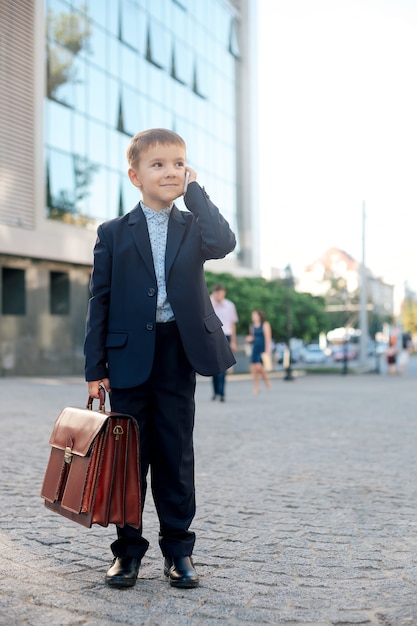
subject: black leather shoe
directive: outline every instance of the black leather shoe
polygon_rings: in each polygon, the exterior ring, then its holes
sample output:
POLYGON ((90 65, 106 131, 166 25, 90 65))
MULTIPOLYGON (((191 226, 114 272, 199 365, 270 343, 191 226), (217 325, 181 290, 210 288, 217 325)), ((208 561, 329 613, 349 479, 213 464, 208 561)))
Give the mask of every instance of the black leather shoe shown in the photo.
POLYGON ((140 559, 133 557, 116 557, 113 561, 112 565, 107 572, 105 579, 107 585, 120 588, 133 587, 136 583, 139 571, 140 563, 140 559))
POLYGON ((199 577, 194 567, 193 562, 190 556, 178 556, 176 557, 165 558, 164 569, 164 573, 169 579, 170 585, 174 587, 185 588, 194 588, 199 586, 199 577))

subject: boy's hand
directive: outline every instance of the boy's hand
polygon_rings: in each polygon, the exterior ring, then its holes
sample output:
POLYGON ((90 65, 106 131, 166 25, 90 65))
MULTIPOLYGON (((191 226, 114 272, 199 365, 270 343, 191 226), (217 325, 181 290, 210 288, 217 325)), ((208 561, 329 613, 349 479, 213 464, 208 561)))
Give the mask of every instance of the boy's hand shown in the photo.
POLYGON ((90 381, 87 383, 88 387, 88 393, 90 397, 99 399, 99 389, 101 385, 103 385, 108 393, 112 392, 111 391, 108 377, 107 378, 96 381, 90 381))
MULTIPOLYGON (((186 176, 186 179, 188 174, 188 178, 187 187, 189 183, 196 181, 197 177, 197 172, 188 166, 186 166, 185 169, 185 178, 186 176)), ((184 196, 186 192, 186 186, 184 190, 184 196)))

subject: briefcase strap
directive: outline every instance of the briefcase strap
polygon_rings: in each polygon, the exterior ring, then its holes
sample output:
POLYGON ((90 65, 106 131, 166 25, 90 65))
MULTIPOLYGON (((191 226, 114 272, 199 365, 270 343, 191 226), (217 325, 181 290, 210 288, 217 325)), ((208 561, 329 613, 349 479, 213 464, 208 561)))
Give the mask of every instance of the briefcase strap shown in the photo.
MULTIPOLYGON (((99 408, 98 410, 104 413, 105 411, 105 405, 106 391, 104 386, 100 384, 99 389, 99 408)), ((88 409, 92 411, 94 398, 90 396, 89 395, 86 407, 88 409)))

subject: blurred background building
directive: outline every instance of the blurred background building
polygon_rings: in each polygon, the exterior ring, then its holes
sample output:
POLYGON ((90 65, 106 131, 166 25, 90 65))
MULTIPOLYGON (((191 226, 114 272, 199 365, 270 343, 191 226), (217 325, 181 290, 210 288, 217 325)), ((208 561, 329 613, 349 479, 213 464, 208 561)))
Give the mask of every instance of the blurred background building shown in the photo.
POLYGON ((98 223, 129 212, 140 199, 127 177, 126 146, 137 131, 152 127, 172 128, 186 139, 189 164, 197 170, 200 184, 204 185, 237 234, 238 245, 233 255, 206 268, 244 274, 259 273, 259 242, 256 198, 257 178, 250 160, 257 156, 256 51, 256 12, 254 0, 1 0, 0 15, 0 373, 28 374, 82 374, 84 327, 93 250, 98 223))

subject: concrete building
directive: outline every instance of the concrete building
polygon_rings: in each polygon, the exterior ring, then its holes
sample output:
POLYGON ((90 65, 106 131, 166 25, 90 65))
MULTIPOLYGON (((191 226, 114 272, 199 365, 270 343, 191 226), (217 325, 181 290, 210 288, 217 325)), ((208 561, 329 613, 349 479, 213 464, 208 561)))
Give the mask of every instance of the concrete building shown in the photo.
MULTIPOLYGON (((318 296, 329 297, 336 281, 338 290, 345 290, 347 299, 353 295, 358 296, 360 288, 360 282, 361 264, 345 251, 332 247, 325 252, 321 257, 313 261, 298 278, 296 287, 297 291, 310 293, 318 296)), ((381 278, 373 276, 372 272, 367 267, 366 274, 367 302, 372 304, 372 310, 377 314, 383 316, 392 316, 394 312, 394 286, 386 283, 381 278)))
POLYGON ((199 179, 238 235, 237 250, 222 262, 207 265, 207 269, 237 273, 259 272, 259 245, 256 221, 252 219, 256 181, 250 159, 257 154, 256 117, 256 4, 251 0, 3 0, 0 6, 0 374, 80 374, 83 370, 84 323, 89 295, 88 288, 97 224, 130 211, 140 199, 127 177, 126 147, 133 133, 149 127, 167 127, 176 131, 186 139, 189 164, 197 170, 199 179))

